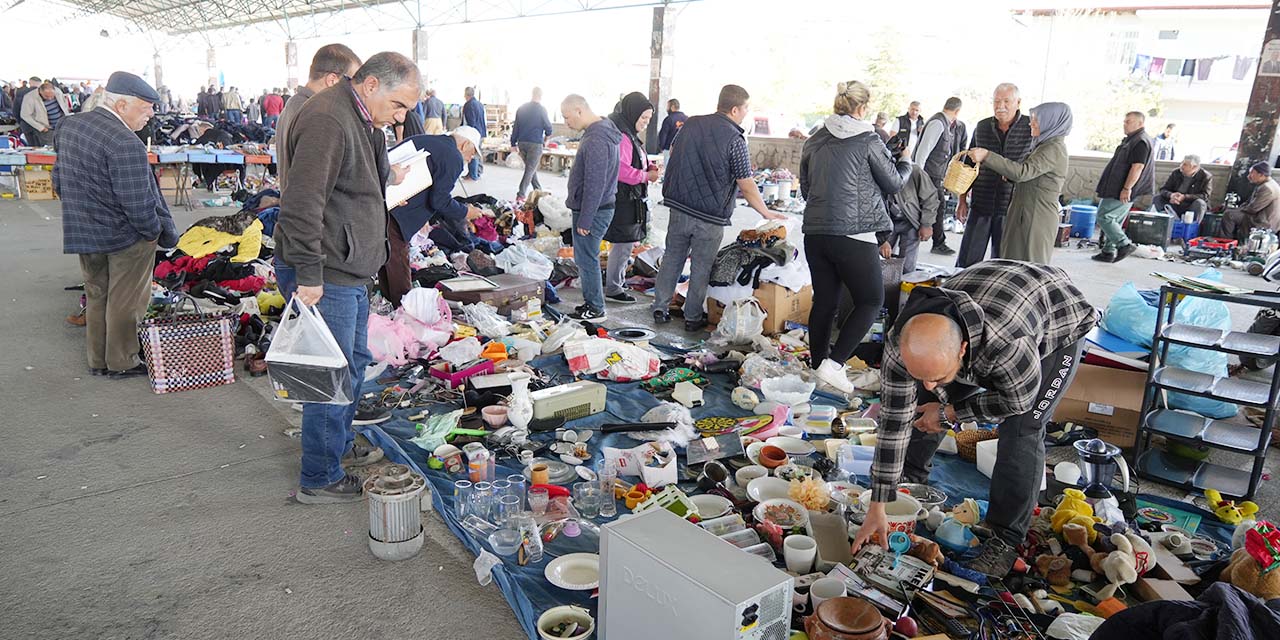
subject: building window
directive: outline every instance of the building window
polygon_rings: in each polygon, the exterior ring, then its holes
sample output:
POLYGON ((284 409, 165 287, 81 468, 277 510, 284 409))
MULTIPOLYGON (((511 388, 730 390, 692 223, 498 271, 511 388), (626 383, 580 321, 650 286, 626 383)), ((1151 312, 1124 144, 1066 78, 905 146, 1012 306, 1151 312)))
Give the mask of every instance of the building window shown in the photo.
POLYGON ((1138 31, 1114 31, 1109 34, 1107 49, 1107 61, 1112 64, 1124 65, 1128 66, 1133 64, 1136 54, 1138 31))

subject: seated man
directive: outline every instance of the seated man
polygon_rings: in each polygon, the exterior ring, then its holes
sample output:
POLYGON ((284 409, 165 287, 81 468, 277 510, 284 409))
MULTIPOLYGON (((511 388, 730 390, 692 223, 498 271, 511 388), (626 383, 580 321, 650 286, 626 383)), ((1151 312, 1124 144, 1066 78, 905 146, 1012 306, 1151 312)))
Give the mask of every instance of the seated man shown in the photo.
POLYGON ((1169 207, 1178 218, 1188 211, 1193 211, 1195 218, 1195 222, 1199 223, 1207 209, 1208 198, 1212 190, 1212 176, 1200 166, 1200 157, 1194 154, 1185 156, 1179 169, 1172 172, 1161 189, 1153 198, 1153 205, 1158 212, 1165 212, 1169 207))
POLYGON ((1262 228, 1280 232, 1280 185, 1270 177, 1272 167, 1266 162, 1258 162, 1251 167, 1248 173, 1248 181, 1256 186, 1250 200, 1236 209, 1228 211, 1223 215, 1221 236, 1236 239, 1243 245, 1247 242, 1251 231, 1256 228, 1262 228))

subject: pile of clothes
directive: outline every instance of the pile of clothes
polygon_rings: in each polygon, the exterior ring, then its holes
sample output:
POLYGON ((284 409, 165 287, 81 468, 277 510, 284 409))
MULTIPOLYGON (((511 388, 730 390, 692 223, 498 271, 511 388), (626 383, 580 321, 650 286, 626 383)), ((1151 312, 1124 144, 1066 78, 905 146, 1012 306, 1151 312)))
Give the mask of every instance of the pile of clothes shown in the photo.
POLYGON ((780 223, 741 231, 736 242, 722 248, 717 255, 711 271, 710 284, 719 286, 740 285, 755 288, 759 286, 761 271, 771 266, 786 266, 797 254, 796 248, 787 242, 787 228, 780 223))

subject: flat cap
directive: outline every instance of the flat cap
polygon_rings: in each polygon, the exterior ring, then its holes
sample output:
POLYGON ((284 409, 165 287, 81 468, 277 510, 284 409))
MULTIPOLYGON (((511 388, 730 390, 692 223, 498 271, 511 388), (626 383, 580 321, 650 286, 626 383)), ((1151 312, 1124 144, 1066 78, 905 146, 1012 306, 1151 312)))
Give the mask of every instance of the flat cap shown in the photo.
POLYGON ((156 104, 160 102, 160 95, 147 82, 137 75, 122 71, 118 71, 111 74, 106 85, 106 91, 116 94, 136 97, 149 103, 156 104))

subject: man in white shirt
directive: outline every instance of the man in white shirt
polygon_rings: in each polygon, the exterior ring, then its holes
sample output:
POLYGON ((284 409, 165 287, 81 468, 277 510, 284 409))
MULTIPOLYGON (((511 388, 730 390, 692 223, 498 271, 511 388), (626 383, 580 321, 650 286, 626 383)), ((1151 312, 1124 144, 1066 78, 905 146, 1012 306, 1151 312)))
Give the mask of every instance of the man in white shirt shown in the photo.
POLYGON ((912 101, 906 113, 889 122, 888 133, 892 136, 900 136, 907 140, 906 148, 909 152, 913 151, 917 144, 924 127, 924 120, 920 114, 920 101, 912 101))

